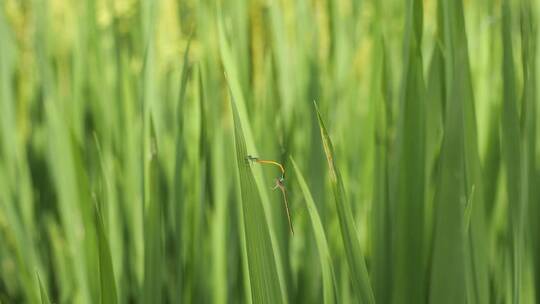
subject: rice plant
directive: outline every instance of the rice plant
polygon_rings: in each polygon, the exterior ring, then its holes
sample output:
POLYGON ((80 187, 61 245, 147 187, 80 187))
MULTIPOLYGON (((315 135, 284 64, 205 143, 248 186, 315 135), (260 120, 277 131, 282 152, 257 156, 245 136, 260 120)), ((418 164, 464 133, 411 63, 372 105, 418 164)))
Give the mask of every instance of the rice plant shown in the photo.
POLYGON ((285 1, 271 0, 81 0, 0 0, 0 303, 377 303, 388 304, 413 303, 540 303, 540 143, 539 105, 540 67, 539 28, 540 2, 531 0, 406 0, 402 1, 308 0, 285 1))

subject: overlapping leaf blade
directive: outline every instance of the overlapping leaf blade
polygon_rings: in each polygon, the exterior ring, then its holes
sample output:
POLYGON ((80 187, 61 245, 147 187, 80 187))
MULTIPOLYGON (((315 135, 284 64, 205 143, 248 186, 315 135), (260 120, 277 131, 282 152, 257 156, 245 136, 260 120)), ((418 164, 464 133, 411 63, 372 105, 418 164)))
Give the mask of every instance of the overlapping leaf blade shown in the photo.
POLYGON ((334 157, 334 149, 326 128, 316 104, 314 103, 318 119, 322 141, 328 164, 329 170, 330 181, 332 188, 341 231, 341 235, 346 255, 348 268, 353 284, 352 288, 361 303, 374 303, 374 298, 367 271, 357 231, 355 227, 354 220, 351 208, 345 197, 345 191, 342 178, 336 165, 334 157))
POLYGON ((240 184, 244 228, 247 256, 248 268, 251 286, 251 291, 253 303, 283 303, 284 298, 281 292, 275 258, 272 247, 269 228, 262 204, 260 194, 256 186, 249 162, 247 158, 248 154, 244 139, 244 135, 238 112, 233 98, 231 101, 231 105, 233 116, 236 156, 238 172, 238 180, 240 184))
POLYGON ((298 166, 291 156, 291 161, 307 207, 309 214, 311 223, 315 238, 321 266, 323 285, 324 304, 335 303, 334 280, 334 275, 333 264, 324 228, 315 203, 307 184, 298 166))
POLYGON ((39 276, 39 274, 36 274, 37 276, 38 283, 39 287, 41 303, 44 304, 49 304, 51 303, 49 299, 48 295, 44 286, 43 285, 39 276))

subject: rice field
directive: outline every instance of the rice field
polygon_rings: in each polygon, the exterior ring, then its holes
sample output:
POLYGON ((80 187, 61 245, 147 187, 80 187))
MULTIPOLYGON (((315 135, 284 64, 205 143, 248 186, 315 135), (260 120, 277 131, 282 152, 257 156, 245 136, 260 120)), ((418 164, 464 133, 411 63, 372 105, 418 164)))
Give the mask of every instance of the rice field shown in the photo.
POLYGON ((540 97, 539 1, 529 0, 363 0, 79 0, 1 0, 0 5, 0 303, 268 303, 497 304, 540 303, 540 156, 540 97))

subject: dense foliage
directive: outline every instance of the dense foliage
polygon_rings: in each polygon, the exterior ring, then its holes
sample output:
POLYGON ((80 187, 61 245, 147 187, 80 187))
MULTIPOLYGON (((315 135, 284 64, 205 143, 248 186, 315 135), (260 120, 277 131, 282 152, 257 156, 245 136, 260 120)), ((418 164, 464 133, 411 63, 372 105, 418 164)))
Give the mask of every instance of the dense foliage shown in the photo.
POLYGON ((390 1, 368 0, 228 0, 79 0, 1 0, 0 5, 0 303, 437 303, 539 303, 540 295, 540 137, 538 18, 540 2, 532 0, 420 0, 390 1), (278 165, 256 161, 262 159, 284 164, 284 176, 278 165), (289 227, 286 204, 290 211, 294 234, 289 227))

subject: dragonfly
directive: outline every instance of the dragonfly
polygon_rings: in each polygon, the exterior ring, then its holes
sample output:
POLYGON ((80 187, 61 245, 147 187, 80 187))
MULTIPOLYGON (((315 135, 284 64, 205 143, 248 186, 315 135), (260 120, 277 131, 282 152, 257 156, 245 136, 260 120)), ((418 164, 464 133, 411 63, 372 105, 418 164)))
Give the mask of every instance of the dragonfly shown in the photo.
POLYGON ((282 193, 284 204, 287 215, 290 230, 292 235, 294 235, 294 232, 291 219, 290 212, 287 199, 285 184, 285 169, 283 165, 278 162, 270 160, 265 160, 249 155, 246 157, 248 161, 255 162, 261 164, 268 164, 278 166, 281 172, 281 176, 275 179, 275 184, 273 190, 279 189, 282 193))

